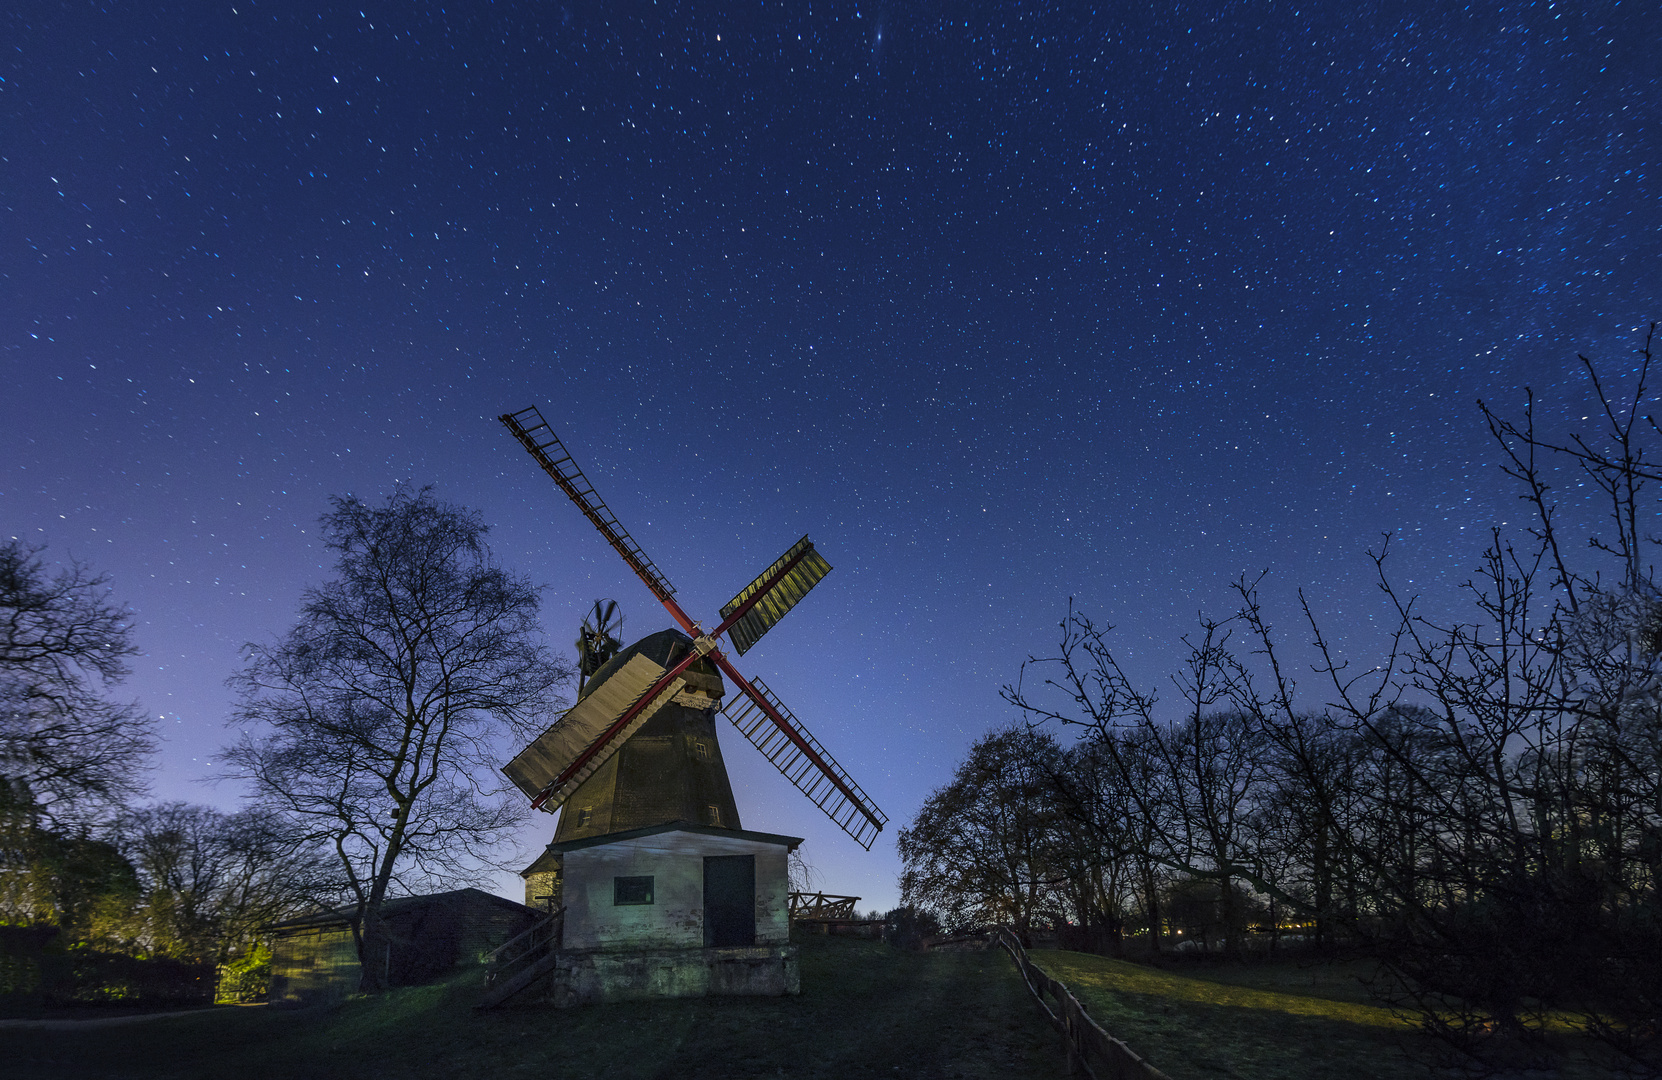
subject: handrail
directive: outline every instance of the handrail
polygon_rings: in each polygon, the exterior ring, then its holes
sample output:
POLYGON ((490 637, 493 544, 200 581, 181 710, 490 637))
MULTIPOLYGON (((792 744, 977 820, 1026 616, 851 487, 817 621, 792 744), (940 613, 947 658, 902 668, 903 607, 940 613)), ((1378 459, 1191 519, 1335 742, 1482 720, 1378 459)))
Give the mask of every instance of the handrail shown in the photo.
POLYGON ((862 897, 820 893, 789 892, 788 897, 789 916, 793 919, 827 919, 850 920, 855 918, 855 905, 862 897))
POLYGON ((561 954, 557 946, 565 910, 563 906, 494 951, 492 956, 499 956, 511 945, 523 942, 524 946, 516 955, 496 961, 486 973, 484 995, 474 1007, 479 1010, 494 1008, 537 983, 557 966, 561 954))
POLYGON ((486 954, 486 962, 495 963, 501 960, 503 955, 512 947, 543 929, 564 911, 563 907, 555 911, 549 912, 521 932, 486 954))

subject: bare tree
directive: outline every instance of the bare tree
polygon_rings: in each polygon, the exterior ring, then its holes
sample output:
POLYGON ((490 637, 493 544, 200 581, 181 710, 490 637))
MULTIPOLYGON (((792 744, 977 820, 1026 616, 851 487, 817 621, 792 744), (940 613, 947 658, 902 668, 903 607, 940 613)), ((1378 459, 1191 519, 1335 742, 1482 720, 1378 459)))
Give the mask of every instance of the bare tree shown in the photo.
POLYGON ((1239 711, 1203 712, 1197 707, 1181 722, 1160 733, 1156 745, 1167 779, 1165 789, 1175 804, 1177 853, 1194 875, 1216 881, 1225 954, 1238 954, 1244 919, 1235 882, 1242 878, 1268 884, 1266 861, 1257 846, 1258 835, 1253 827, 1255 804, 1263 784, 1265 745, 1251 714, 1239 711))
POLYGON ((1020 680, 1002 689, 1002 696, 1034 722, 1081 728, 1114 766, 1147 841, 1141 849, 1148 859, 1178 873, 1222 881, 1239 880, 1301 908, 1303 902, 1266 877, 1264 864, 1250 840, 1249 819, 1256 790, 1264 785, 1260 717, 1265 710, 1229 640, 1238 615, 1222 621, 1202 618, 1200 633, 1183 638, 1187 662, 1171 680, 1183 703, 1183 713, 1170 723, 1156 716, 1157 696, 1134 685, 1108 642, 1112 627, 1099 627, 1070 604, 1056 653, 1024 661, 1020 680), (1029 671, 1044 673, 1034 686, 1028 682, 1029 671))
POLYGON ((116 833, 121 850, 137 872, 140 890, 130 930, 134 945, 145 953, 196 962, 224 963, 256 940, 261 925, 300 912, 337 888, 338 876, 316 848, 297 850, 255 810, 227 814, 205 806, 171 802, 130 811, 119 820, 116 833))
POLYGON ((823 891, 823 875, 815 865, 808 859, 800 846, 789 852, 787 868, 788 887, 791 892, 810 893, 818 893, 823 891))
POLYGON ((1063 749, 1050 776, 1050 799, 1055 804, 1053 862, 1064 883, 1059 888, 1064 893, 1080 926, 1085 928, 1084 939, 1095 951, 1121 951, 1131 898, 1137 894, 1141 883, 1136 854, 1138 838, 1134 831, 1135 816, 1122 772, 1095 741, 1086 739, 1063 749))
POLYGON ((75 562, 53 574, 46 569, 38 549, 13 540, 0 545, 0 812, 8 832, 20 834, 37 825, 50 828, 79 827, 142 791, 155 741, 153 722, 135 704, 110 701, 107 693, 128 675, 127 659, 138 652, 131 638, 131 613, 111 600, 104 577, 75 562))
POLYGON ((454 882, 475 876, 526 813, 522 801, 506 794, 497 769, 509 733, 527 737, 545 725, 559 688, 571 679, 571 666, 547 651, 537 619, 538 590, 496 566, 484 541, 487 529, 474 512, 438 502, 429 490, 398 490, 379 507, 350 496, 336 498, 322 522, 326 544, 337 553, 336 579, 307 593, 296 626, 279 642, 247 647, 248 665, 232 682, 242 696, 235 722, 245 733, 227 752, 232 774, 251 784, 253 806, 289 830, 293 843, 320 843, 334 854, 347 895, 361 913, 354 926, 366 990, 382 990, 387 948, 379 912, 387 896, 422 883, 454 882))

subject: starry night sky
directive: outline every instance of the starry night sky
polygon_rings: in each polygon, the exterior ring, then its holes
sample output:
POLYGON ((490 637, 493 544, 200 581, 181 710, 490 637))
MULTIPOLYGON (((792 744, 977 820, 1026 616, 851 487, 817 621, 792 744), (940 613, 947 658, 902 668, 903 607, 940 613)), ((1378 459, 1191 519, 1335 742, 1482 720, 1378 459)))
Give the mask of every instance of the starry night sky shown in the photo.
POLYGON ((670 621, 494 417, 538 403, 609 504, 703 619, 806 532, 837 569, 739 667, 769 683, 895 820, 870 856, 858 850, 732 732, 724 743, 746 827, 804 836, 827 890, 895 902, 893 835, 980 734, 1011 716, 996 694, 1029 652, 1048 649, 1070 598, 1105 623, 1148 684, 1170 669, 1198 610, 1227 614, 1233 577, 1264 570, 1273 616, 1296 652, 1299 586, 1358 663, 1370 664, 1385 612, 1364 551, 1396 532, 1396 572, 1441 605, 1475 564, 1490 525, 1521 523, 1474 405, 1479 396, 1514 414, 1532 385, 1554 430, 1574 430, 1584 414, 1578 350, 1625 371, 1644 321, 1662 316, 1658 13, 1650 4, 1255 4, 727 3, 363 3, 64 4, 16 0, 0 20, 0 530, 109 573, 145 651, 128 686, 166 729, 157 796, 234 805, 233 785, 209 786, 241 643, 280 634, 329 565, 315 526, 331 492, 376 498, 403 480, 483 511, 501 561, 545 584, 545 623, 562 646, 597 596, 621 600, 632 639, 670 621))

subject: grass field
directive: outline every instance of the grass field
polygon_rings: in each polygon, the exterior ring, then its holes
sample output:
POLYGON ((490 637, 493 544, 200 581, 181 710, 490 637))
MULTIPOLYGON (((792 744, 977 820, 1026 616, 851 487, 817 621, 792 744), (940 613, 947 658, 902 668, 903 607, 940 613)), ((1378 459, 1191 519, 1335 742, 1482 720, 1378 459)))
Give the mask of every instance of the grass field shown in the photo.
MULTIPOLYGON (((0 1075, 7 1080, 189 1080, 230 1077, 240 1080, 516 1077, 623 1080, 793 1077, 805 1080, 991 1078, 1056 1078, 1063 1075, 1061 1039, 1042 1017, 1003 951, 907 954, 873 942, 809 937, 802 942, 803 995, 785 999, 697 999, 557 1010, 535 1006, 475 1014, 481 976, 477 968, 446 982, 315 1010, 227 1009, 115 1026, 52 1030, 0 1028, 0 1075)), ((1254 964, 1165 970, 1079 953, 1035 949, 1033 959, 1071 988, 1101 1025, 1175 1080, 1394 1080, 1457 1075, 1439 1065, 1440 1048, 1407 1021, 1369 1002, 1356 965, 1254 964)), ((1582 1062, 1574 1040, 1563 1040, 1563 1070, 1526 1074, 1533 1080, 1580 1080, 1611 1075, 1582 1062)))
POLYGON ((1026 993, 1009 959, 1000 952, 903 953, 877 943, 809 937, 802 945, 802 996, 782 999, 694 999, 559 1010, 526 1007, 474 1014, 481 976, 476 969, 447 983, 398 991, 321 1010, 227 1009, 125 1025, 74 1030, 0 1029, 0 1074, 11 1080, 107 1078, 348 1078, 503 1077, 709 1080, 750 1077, 1054 1078, 1060 1074, 1061 1043, 1026 993))
MULTIPOLYGON (((1369 972, 1358 964, 1303 965, 1293 962, 1208 967, 1174 972, 1086 954, 1036 949, 1029 955, 1051 976, 1064 982, 1102 1027, 1175 1080, 1211 1080, 1220 1076, 1250 1080, 1407 1080, 1454 1074, 1443 1046, 1420 1032, 1413 1022, 1371 1003, 1360 978, 1369 972)), ((1531 1077, 1577 1080, 1609 1077, 1611 1073, 1588 1062, 1583 1042, 1560 1038, 1554 1045, 1559 1068, 1529 1073, 1531 1077)))

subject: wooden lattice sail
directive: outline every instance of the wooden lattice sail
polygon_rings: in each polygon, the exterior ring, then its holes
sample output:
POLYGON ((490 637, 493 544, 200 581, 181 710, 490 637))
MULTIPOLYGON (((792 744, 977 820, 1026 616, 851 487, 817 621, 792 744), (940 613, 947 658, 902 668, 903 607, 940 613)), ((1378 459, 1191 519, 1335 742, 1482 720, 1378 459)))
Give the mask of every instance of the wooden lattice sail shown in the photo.
POLYGON ((742 656, 824 577, 833 569, 816 550, 806 535, 800 541, 720 610, 724 620, 751 600, 749 608, 729 629, 728 636, 737 652, 742 656))
POLYGON ((638 653, 604 681, 596 680, 593 690, 503 768, 503 772, 530 798, 542 797, 541 807, 552 811, 565 801, 565 797, 611 758, 620 746, 676 695, 686 683, 682 678, 670 680, 644 701, 657 686, 666 669, 638 653), (609 738, 605 738, 612 723, 638 704, 630 721, 609 738))

